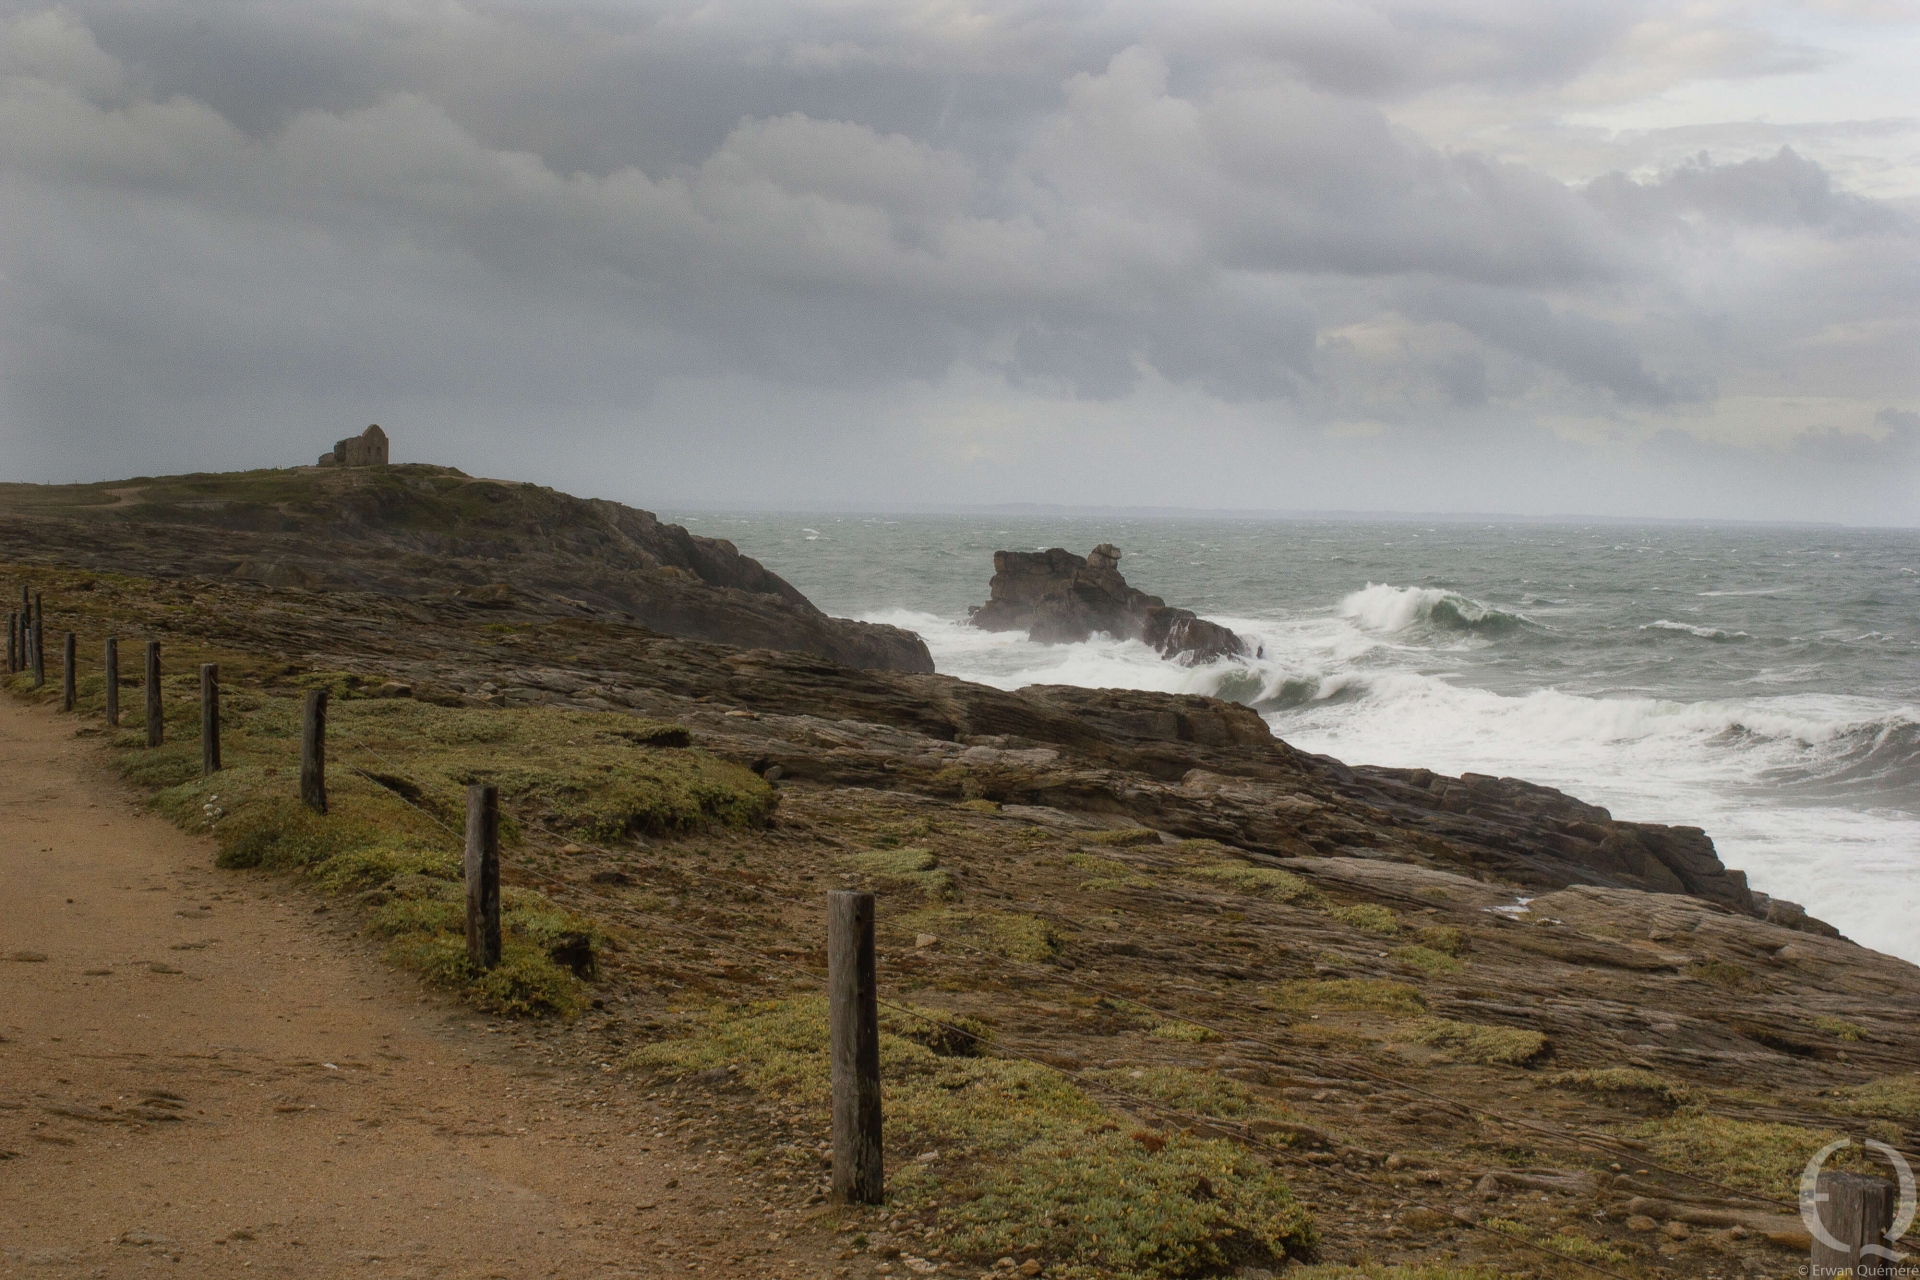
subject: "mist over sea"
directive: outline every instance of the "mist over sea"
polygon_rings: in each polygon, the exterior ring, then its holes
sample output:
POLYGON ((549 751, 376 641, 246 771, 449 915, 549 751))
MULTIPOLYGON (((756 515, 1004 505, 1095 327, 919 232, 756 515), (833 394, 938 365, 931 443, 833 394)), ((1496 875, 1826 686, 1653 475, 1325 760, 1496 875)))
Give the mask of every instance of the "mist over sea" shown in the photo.
POLYGON ((907 626, 925 637, 941 672, 1005 688, 1054 683, 1206 693, 1251 704, 1288 743, 1350 762, 1518 776, 1609 807, 1618 818, 1704 826, 1727 865, 1747 870, 1754 888, 1799 902, 1861 943, 1920 962, 1920 531, 1801 528, 1308 521, 690 514, 665 516, 760 559, 830 613, 907 626), (1128 582, 1258 640, 1261 659, 1183 668, 1130 641, 1048 646, 966 627, 967 606, 985 601, 993 550, 1063 546, 1081 555, 1103 540, 1119 545, 1128 582))

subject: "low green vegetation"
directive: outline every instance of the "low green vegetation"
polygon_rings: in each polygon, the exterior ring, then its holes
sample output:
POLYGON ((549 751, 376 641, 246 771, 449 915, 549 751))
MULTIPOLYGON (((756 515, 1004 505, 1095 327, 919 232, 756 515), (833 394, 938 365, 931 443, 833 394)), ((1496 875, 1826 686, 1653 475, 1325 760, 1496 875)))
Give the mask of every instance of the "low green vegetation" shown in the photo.
POLYGON ((1547 1047, 1547 1037, 1536 1031, 1431 1018, 1423 1020, 1415 1029, 1415 1039, 1420 1043, 1441 1049, 1458 1060, 1491 1065, 1515 1065, 1527 1062, 1540 1055, 1547 1047))
POLYGON ((993 949, 1010 959, 1032 963, 1044 963, 1055 960, 1064 939, 1049 921, 1037 916, 1015 912, 995 911, 982 914, 975 919, 982 922, 993 949))
POLYGON ((1463 963, 1452 955, 1421 945, 1396 947, 1390 955, 1395 961, 1430 978, 1456 974, 1464 968, 1463 963))
POLYGON ((903 1007, 890 1004, 880 1010, 880 1025, 885 1032, 915 1042, 943 1057, 979 1057, 987 1052, 994 1038, 993 1028, 986 1021, 961 1013, 913 1005, 903 1007))
POLYGON ((1739 964, 1712 958, 1707 958, 1690 963, 1686 969, 1687 974, 1698 980, 1727 991, 1738 991, 1749 987, 1754 979, 1751 971, 1739 964))
POLYGON ((1690 1100, 1691 1094, 1685 1087, 1674 1083, 1651 1071, 1632 1067, 1613 1067, 1564 1072, 1547 1078, 1544 1083, 1556 1087, 1608 1097, 1637 1098, 1655 1102, 1670 1109, 1676 1108, 1690 1100))
MULTIPOLYGON (((1660 1162, 1739 1188, 1787 1199, 1797 1196, 1800 1176, 1808 1160, 1823 1146, 1844 1136, 1840 1132, 1775 1123, 1730 1120, 1692 1110, 1667 1118, 1648 1122, 1635 1129, 1634 1136, 1647 1143, 1649 1152, 1660 1162)), ((1848 1153, 1842 1152, 1832 1165, 1839 1167, 1848 1153)))
POLYGON ((846 855, 841 860, 850 870, 873 879, 882 890, 889 888, 910 890, 933 902, 956 896, 954 880, 949 872, 939 867, 937 856, 927 848, 901 847, 846 855))
POLYGON ((464 889, 460 884, 424 875, 403 875, 391 881, 372 917, 371 931, 389 939, 388 958, 484 1007, 509 1016, 576 1012, 583 1002, 578 978, 591 977, 604 937, 592 922, 559 908, 540 895, 510 888, 502 893, 502 951, 500 964, 482 973, 468 959, 465 931, 464 889))
POLYGON ((1810 1020, 1817 1031, 1847 1042, 1857 1042, 1863 1039, 1865 1035, 1864 1029, 1850 1022, 1836 1017, 1821 1015, 1810 1020))
POLYGON ((1181 874, 1216 881, 1238 892, 1261 896, 1279 902, 1306 905, 1324 905, 1325 897, 1302 877, 1279 868, 1257 867, 1243 863, 1223 863, 1186 869, 1181 874))
POLYGON ((1173 1041, 1192 1043, 1199 1043, 1219 1038, 1209 1029, 1193 1023, 1176 1020, 1159 1022, 1151 1028, 1149 1034, 1156 1038, 1173 1041))
POLYGON ((1550 1237, 1543 1242, 1546 1247, 1574 1258, 1609 1266, 1621 1266, 1630 1262, 1630 1256, 1620 1250, 1586 1236, 1569 1232, 1561 1232, 1550 1237))
POLYGON ((1205 1117, 1242 1120, 1257 1119, 1287 1120, 1293 1117, 1287 1108, 1266 1102, 1241 1082, 1204 1070, 1167 1065, 1131 1069, 1110 1068, 1087 1071, 1087 1077, 1126 1093, 1145 1096, 1181 1112, 1205 1117))
POLYGON ((909 935, 924 931, 941 938, 958 940, 1019 962, 1039 964, 1048 963, 1057 958, 1063 939, 1057 927, 1042 917, 1024 913, 990 910, 976 911, 942 907, 905 913, 891 918, 890 924, 909 935))
MULTIPOLYGON (((1047 1274, 1080 1280, 1179 1277, 1227 1270, 1252 1245, 1275 1261, 1307 1253, 1315 1238, 1309 1218, 1276 1172, 1237 1144, 1175 1133, 1127 1134, 1124 1123, 1065 1075, 1031 1062, 945 1055, 883 1026, 882 1073, 888 1083, 887 1114, 891 1203, 904 1210, 935 1209, 936 1235, 951 1251, 985 1264, 1015 1250, 1043 1252, 1054 1259, 1047 1274)), ((627 1060, 632 1067, 679 1077, 723 1068, 756 1090, 820 1109, 828 1104, 825 1003, 809 999, 711 1008, 687 1038, 645 1045, 627 1060)), ((1184 1083, 1157 1072, 1152 1079, 1125 1079, 1132 1092, 1159 1093, 1197 1106, 1235 1106, 1225 1082, 1184 1083)))
POLYGON ((1862 1085, 1836 1090, 1831 1108, 1844 1114, 1869 1117, 1877 1117, 1910 1122, 1920 1122, 1920 1073, 1882 1077, 1862 1085))
POLYGON ((1414 936, 1417 944, 1428 949, 1457 958, 1464 957, 1471 949, 1468 935, 1460 928, 1453 926, 1430 926, 1419 929, 1414 936))
POLYGON ((1396 914, 1389 908, 1375 904, 1355 904, 1333 908, 1330 913, 1336 919, 1356 929, 1384 936, 1391 936, 1399 933, 1399 923, 1396 914))
POLYGON ((1082 882, 1079 887, 1084 891, 1093 892, 1115 889, 1137 889, 1154 887, 1154 879, 1131 865, 1111 858, 1089 853, 1075 853, 1066 859, 1069 865, 1093 873, 1092 877, 1082 882))

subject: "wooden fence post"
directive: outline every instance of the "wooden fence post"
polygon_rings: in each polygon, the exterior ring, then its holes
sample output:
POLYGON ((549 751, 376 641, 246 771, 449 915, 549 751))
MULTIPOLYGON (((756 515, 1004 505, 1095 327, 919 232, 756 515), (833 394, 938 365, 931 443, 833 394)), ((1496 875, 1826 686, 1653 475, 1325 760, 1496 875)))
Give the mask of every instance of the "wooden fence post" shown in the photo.
POLYGON ((828 979, 830 1024, 832 1119, 832 1199, 839 1203, 879 1205, 884 1200, 884 1182, 875 946, 875 898, 871 892, 836 890, 829 893, 828 979))
POLYGON ((105 642, 104 666, 105 686, 105 717, 107 726, 117 728, 120 722, 119 703, 119 677, 117 637, 109 636, 105 642))
POLYGON ((19 654, 17 634, 18 614, 10 611, 8 616, 7 647, 7 668, 10 675, 19 672, 19 654))
POLYGON ((1885 1236, 1893 1222, 1896 1209, 1896 1189, 1888 1180, 1874 1176, 1823 1170, 1818 1174, 1813 1206, 1826 1233, 1843 1247, 1835 1250, 1824 1243, 1817 1232, 1812 1239, 1810 1280, 1834 1280, 1838 1277, 1880 1273, 1872 1260, 1883 1255, 1862 1252, 1869 1245, 1888 1250, 1893 1243, 1885 1236))
POLYGON ((161 692, 161 666, 159 641, 147 641, 145 651, 144 690, 147 746, 156 749, 164 743, 164 716, 161 692))
POLYGON ((34 603, 31 646, 32 656, 33 687, 37 689, 45 685, 44 636, 44 611, 40 596, 37 592, 34 597, 34 603))
POLYGON ((306 695, 302 735, 300 789, 301 800, 316 813, 325 814, 328 810, 325 776, 325 746, 328 700, 328 690, 310 690, 306 695))
POLYGON ((77 707, 76 634, 70 631, 64 634, 63 657, 63 710, 73 712, 77 707))
POLYGON ((469 959, 478 970, 489 970, 500 962, 501 938, 498 851, 499 828, 498 787, 486 784, 475 784, 468 787, 465 863, 466 922, 469 959))
POLYGON ((209 776, 221 770, 218 665, 207 662, 200 667, 201 737, 203 774, 209 776))

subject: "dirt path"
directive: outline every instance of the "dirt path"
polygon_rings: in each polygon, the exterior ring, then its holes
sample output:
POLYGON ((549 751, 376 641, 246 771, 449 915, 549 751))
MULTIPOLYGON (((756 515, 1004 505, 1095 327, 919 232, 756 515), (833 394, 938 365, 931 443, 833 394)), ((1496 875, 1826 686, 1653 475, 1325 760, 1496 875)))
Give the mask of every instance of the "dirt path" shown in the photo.
POLYGON ((144 812, 73 718, 0 700, 0 1275, 385 1277, 830 1276, 837 1270, 822 1223, 755 1197, 718 1162, 661 1136, 670 1116, 609 1071, 598 1079, 555 1056, 536 1034, 424 996, 416 982, 379 964, 351 921, 281 880, 211 869, 211 844, 144 812))

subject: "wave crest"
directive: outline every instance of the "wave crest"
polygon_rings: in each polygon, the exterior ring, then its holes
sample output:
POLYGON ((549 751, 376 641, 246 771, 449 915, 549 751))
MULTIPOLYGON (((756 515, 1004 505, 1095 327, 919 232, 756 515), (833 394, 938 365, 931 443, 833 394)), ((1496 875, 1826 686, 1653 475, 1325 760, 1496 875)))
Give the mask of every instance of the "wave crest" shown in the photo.
POLYGON ((1536 625, 1519 613, 1503 611, 1460 594, 1436 588, 1407 587, 1370 583, 1366 587, 1343 598, 1338 613, 1364 629, 1376 632, 1399 633, 1424 625, 1436 630, 1482 634, 1504 634, 1536 625))
POLYGON ((1641 631, 1674 631, 1717 642, 1735 642, 1750 639, 1749 633, 1742 631, 1729 632, 1723 629, 1691 624, 1663 619, 1639 626, 1641 631))

